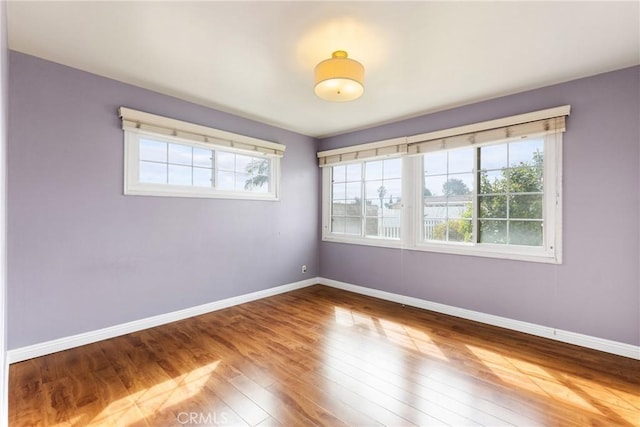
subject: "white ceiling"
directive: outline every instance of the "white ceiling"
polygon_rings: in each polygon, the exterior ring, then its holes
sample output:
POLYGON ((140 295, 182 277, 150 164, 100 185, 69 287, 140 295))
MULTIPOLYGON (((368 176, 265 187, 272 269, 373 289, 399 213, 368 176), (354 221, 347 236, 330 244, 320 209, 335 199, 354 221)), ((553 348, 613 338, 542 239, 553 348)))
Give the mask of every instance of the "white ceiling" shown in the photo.
POLYGON ((640 2, 329 2, 176 2, 154 1, 56 2, 10 1, 8 5, 9 45, 11 49, 315 137, 323 137, 560 82, 640 64, 640 2), (329 103, 316 98, 312 90, 314 65, 341 48, 366 66, 366 94, 351 103, 329 103))

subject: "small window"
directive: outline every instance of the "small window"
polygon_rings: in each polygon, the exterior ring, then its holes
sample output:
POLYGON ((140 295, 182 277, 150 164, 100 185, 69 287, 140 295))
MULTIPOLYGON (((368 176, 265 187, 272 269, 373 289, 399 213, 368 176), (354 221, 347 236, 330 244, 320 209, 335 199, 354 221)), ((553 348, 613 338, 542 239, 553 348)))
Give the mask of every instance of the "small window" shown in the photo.
POLYGON ((125 194, 136 195, 262 199, 277 199, 277 182, 279 161, 278 157, 260 153, 249 153, 229 148, 222 149, 211 145, 182 141, 177 138, 153 135, 144 132, 126 130, 126 163, 125 194))
POLYGON ((401 227, 402 167, 402 158, 366 161, 335 166, 328 169, 331 175, 330 200, 330 228, 329 232, 335 239, 374 239, 399 240, 401 227))
POLYGON ((474 176, 474 153, 472 149, 462 149, 446 152, 437 152, 425 155, 423 159, 424 169, 424 181, 423 194, 424 198, 423 217, 423 236, 425 240, 453 242, 469 242, 472 238, 472 223, 474 176))

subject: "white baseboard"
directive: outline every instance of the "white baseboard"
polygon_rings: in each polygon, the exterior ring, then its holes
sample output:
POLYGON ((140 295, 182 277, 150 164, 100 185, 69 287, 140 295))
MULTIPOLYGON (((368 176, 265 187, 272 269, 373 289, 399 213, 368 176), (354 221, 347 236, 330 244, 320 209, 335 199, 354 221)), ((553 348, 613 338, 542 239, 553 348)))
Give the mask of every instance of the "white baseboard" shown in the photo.
POLYGON ((181 310, 134 321, 97 330, 14 349, 7 351, 7 363, 14 363, 107 339, 177 321, 237 305, 309 286, 320 282, 320 278, 312 278, 297 282, 225 299, 181 310))
POLYGON ((635 359, 640 360, 640 347, 618 342, 501 317, 429 301, 364 287, 321 277, 316 277, 301 281, 209 303, 186 309, 134 321, 97 330, 19 348, 7 351, 7 363, 14 363, 33 358, 123 335, 241 304, 313 285, 319 284, 402 304, 441 313, 559 341, 635 359))
POLYGON ((635 359, 640 360, 640 347, 618 342, 567 331, 483 313, 420 299, 364 287, 330 279, 319 278, 319 283, 328 286, 402 304, 479 322, 550 339, 580 346, 635 359))

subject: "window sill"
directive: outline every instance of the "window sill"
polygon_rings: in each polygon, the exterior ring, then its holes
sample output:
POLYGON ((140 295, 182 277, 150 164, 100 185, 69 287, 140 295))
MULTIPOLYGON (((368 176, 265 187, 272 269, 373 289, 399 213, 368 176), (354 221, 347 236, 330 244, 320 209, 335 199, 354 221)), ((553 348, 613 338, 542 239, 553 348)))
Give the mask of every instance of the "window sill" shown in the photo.
POLYGON ((457 255, 485 257, 490 258, 524 261, 542 263, 561 264, 561 261, 556 254, 551 251, 546 251, 542 248, 536 248, 521 246, 510 246, 508 252, 503 245, 471 245, 462 243, 458 244, 420 243, 415 247, 410 249, 428 252, 433 252, 457 255))
POLYGON ((539 248, 519 247, 512 247, 510 251, 504 251, 504 248, 499 245, 473 246, 464 243, 456 244, 420 243, 411 247, 407 246, 403 246, 401 240, 380 239, 376 239, 356 237, 352 238, 334 235, 323 236, 323 241, 329 242, 350 244, 417 251, 439 253, 455 255, 483 257, 490 258, 530 262, 554 264, 561 264, 562 262, 558 255, 551 252, 539 248))
POLYGON ((359 245, 380 247, 387 248, 402 248, 402 242, 398 239, 384 239, 376 238, 354 237, 348 237, 343 235, 331 234, 323 237, 323 241, 339 243, 354 244, 359 245))
POLYGON ((124 195, 145 196, 168 197, 199 198, 233 199, 248 200, 275 201, 279 201, 279 197, 271 193, 249 193, 235 192, 213 191, 209 192, 205 191, 194 191, 192 187, 187 187, 173 186, 170 188, 165 187, 159 188, 155 186, 139 186, 134 188, 130 187, 124 189, 124 195))

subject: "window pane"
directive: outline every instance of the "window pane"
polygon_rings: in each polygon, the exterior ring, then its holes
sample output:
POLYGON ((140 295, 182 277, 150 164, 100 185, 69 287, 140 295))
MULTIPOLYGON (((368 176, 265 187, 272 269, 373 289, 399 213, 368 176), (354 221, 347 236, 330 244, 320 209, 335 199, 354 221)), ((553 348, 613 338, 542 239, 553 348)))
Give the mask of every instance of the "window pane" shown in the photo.
POLYGON ((251 185, 251 178, 249 174, 243 173, 237 173, 235 176, 235 190, 238 191, 242 191, 249 190, 251 185))
POLYGON ((447 153, 445 152, 426 153, 423 157, 424 171, 425 175, 444 174, 447 172, 447 153))
POLYGON ((500 169, 508 167, 507 160, 507 144, 501 144, 499 145, 495 145, 483 147, 480 148, 480 169, 500 169))
POLYGON ((346 220, 346 224, 345 233, 350 234, 361 235, 362 222, 360 218, 351 218, 347 217, 346 220))
POLYGON ((402 193, 401 188, 401 179, 385 179, 382 184, 385 190, 384 194, 386 199, 392 197, 396 198, 401 197, 402 193))
POLYGON ((169 163, 176 164, 192 166, 192 149, 190 146, 186 146, 177 144, 169 144, 168 147, 169 163))
POLYGON ((343 233, 345 232, 346 222, 346 218, 342 217, 333 217, 332 220, 332 230, 330 231, 337 233, 343 233))
POLYGON ((467 201, 449 201, 447 204, 447 218, 471 218, 472 216, 473 205, 470 197, 467 201))
POLYGON ((168 183, 172 185, 181 185, 192 186, 192 168, 188 166, 169 165, 168 173, 168 183))
POLYGON ((525 165, 528 166, 534 166, 537 160, 541 160, 544 150, 544 141, 541 137, 540 139, 531 139, 523 141, 511 143, 509 145, 509 165, 512 167, 516 167, 525 165))
POLYGON ((223 171, 219 171, 217 175, 218 179, 216 183, 216 188, 226 191, 233 191, 235 186, 235 175, 233 172, 223 171))
POLYGON ((348 200, 346 201, 345 210, 346 208, 345 215, 348 216, 358 216, 358 217, 362 215, 362 205, 360 200, 348 200))
POLYGON ((334 182, 345 182, 346 178, 346 166, 336 166, 332 168, 332 178, 334 182))
POLYGON ((457 242, 471 242, 472 238, 472 224, 471 220, 458 219, 456 220, 448 220, 448 241, 457 242))
POLYGON ((480 218, 507 218, 507 196, 480 196, 479 199, 480 214, 480 218))
POLYGON ((167 164, 160 163, 156 163, 141 161, 139 165, 139 178, 140 182, 145 183, 150 183, 167 184, 167 164))
POLYGON ((142 160, 167 163, 167 143, 144 139, 140 139, 139 144, 139 152, 140 160, 142 160))
POLYGON ((373 216, 378 217, 381 211, 380 204, 380 200, 378 199, 370 199, 372 200, 367 200, 365 206, 365 215, 368 216, 373 216))
POLYGON ((473 173, 468 173, 466 174, 462 174, 448 175, 448 179, 443 185, 442 191, 444 195, 449 196, 464 195, 471 194, 473 190, 473 173))
POLYGON ((385 203, 385 209, 389 209, 394 211, 393 215, 400 215, 399 211, 402 209, 401 197, 392 197, 390 196, 385 203))
POLYGON ((346 215, 346 205, 344 201, 334 201, 332 205, 332 215, 337 216, 342 216, 346 215))
POLYGON ((443 202, 444 203, 425 203, 424 212, 424 218, 447 218, 447 204, 443 202))
POLYGON ((507 240, 507 221, 481 220, 479 223, 479 239, 481 243, 491 243, 506 244, 507 240))
POLYGON ((366 162, 366 177, 365 177, 367 181, 374 180, 378 180, 384 178, 382 173, 383 169, 383 161, 372 161, 370 162, 366 162))
POLYGON ((197 168, 193 168, 193 185, 200 187, 212 187, 212 169, 199 168, 195 167, 197 168))
POLYGON ((447 232, 447 223, 445 219, 424 219, 424 235, 426 240, 430 240, 445 241, 447 232))
POLYGON ((257 175, 255 176, 250 176, 248 179, 249 183, 248 190, 255 192, 264 193, 269 191, 270 181, 268 176, 264 175, 257 175))
POLYGON ((498 170, 494 171, 480 171, 480 194, 499 193, 505 193, 507 190, 507 182, 508 170, 498 170))
POLYGON ((542 246, 543 242, 543 230, 542 221, 509 221, 509 244, 532 246, 542 246))
POLYGON ((384 179, 397 178, 401 178, 402 172, 402 158, 391 159, 385 160, 383 165, 384 171, 384 179))
POLYGON ((427 176, 425 179, 424 195, 429 196, 444 196, 445 183, 447 182, 447 175, 438 175, 436 176, 427 176))
POLYGON ((542 195, 514 195, 509 197, 509 217, 512 218, 535 219, 542 219, 542 195))
POLYGON ((376 217, 367 217, 365 221, 365 235, 368 236, 378 236, 378 218, 376 217))
POLYGON ((346 180, 349 181, 361 181, 362 177, 362 164, 358 163, 354 164, 350 164, 346 166, 346 180))
POLYGON ((375 180, 373 181, 367 181, 365 185, 366 197, 368 199, 379 199, 381 194, 384 198, 385 193, 386 195, 386 190, 383 185, 383 180, 375 180))
POLYGON ((252 158, 249 156, 247 156, 236 154, 236 162, 234 170, 237 172, 245 173, 249 173, 249 166, 252 162, 252 158))
POLYGON ((360 199, 362 198, 361 191, 361 183, 359 182, 354 182, 352 183, 346 183, 346 198, 349 199, 356 199, 356 198, 360 199))
POLYGON ((509 190, 511 193, 522 192, 543 192, 543 167, 520 167, 518 168, 509 169, 509 190))
POLYGON ((269 177, 271 177, 272 173, 272 160, 270 159, 260 159, 259 162, 259 166, 256 171, 252 172, 255 175, 263 175, 269 177))
POLYGON ((211 168, 213 167, 213 160, 212 162, 213 155, 213 151, 193 147, 193 165, 198 167, 211 168))
POLYGON ((381 219, 382 223, 380 224, 379 231, 379 236, 385 238, 400 239, 400 219, 399 215, 396 216, 386 216, 381 219))
POLYGON ((332 195, 332 199, 335 200, 345 200, 346 198, 346 184, 344 183, 335 183, 333 184, 332 195))
POLYGON ((468 148, 464 149, 453 150, 448 153, 448 173, 473 172, 474 148, 468 148))
POLYGON ((235 171, 235 154, 221 151, 216 151, 216 155, 217 165, 218 169, 228 171, 235 171))

